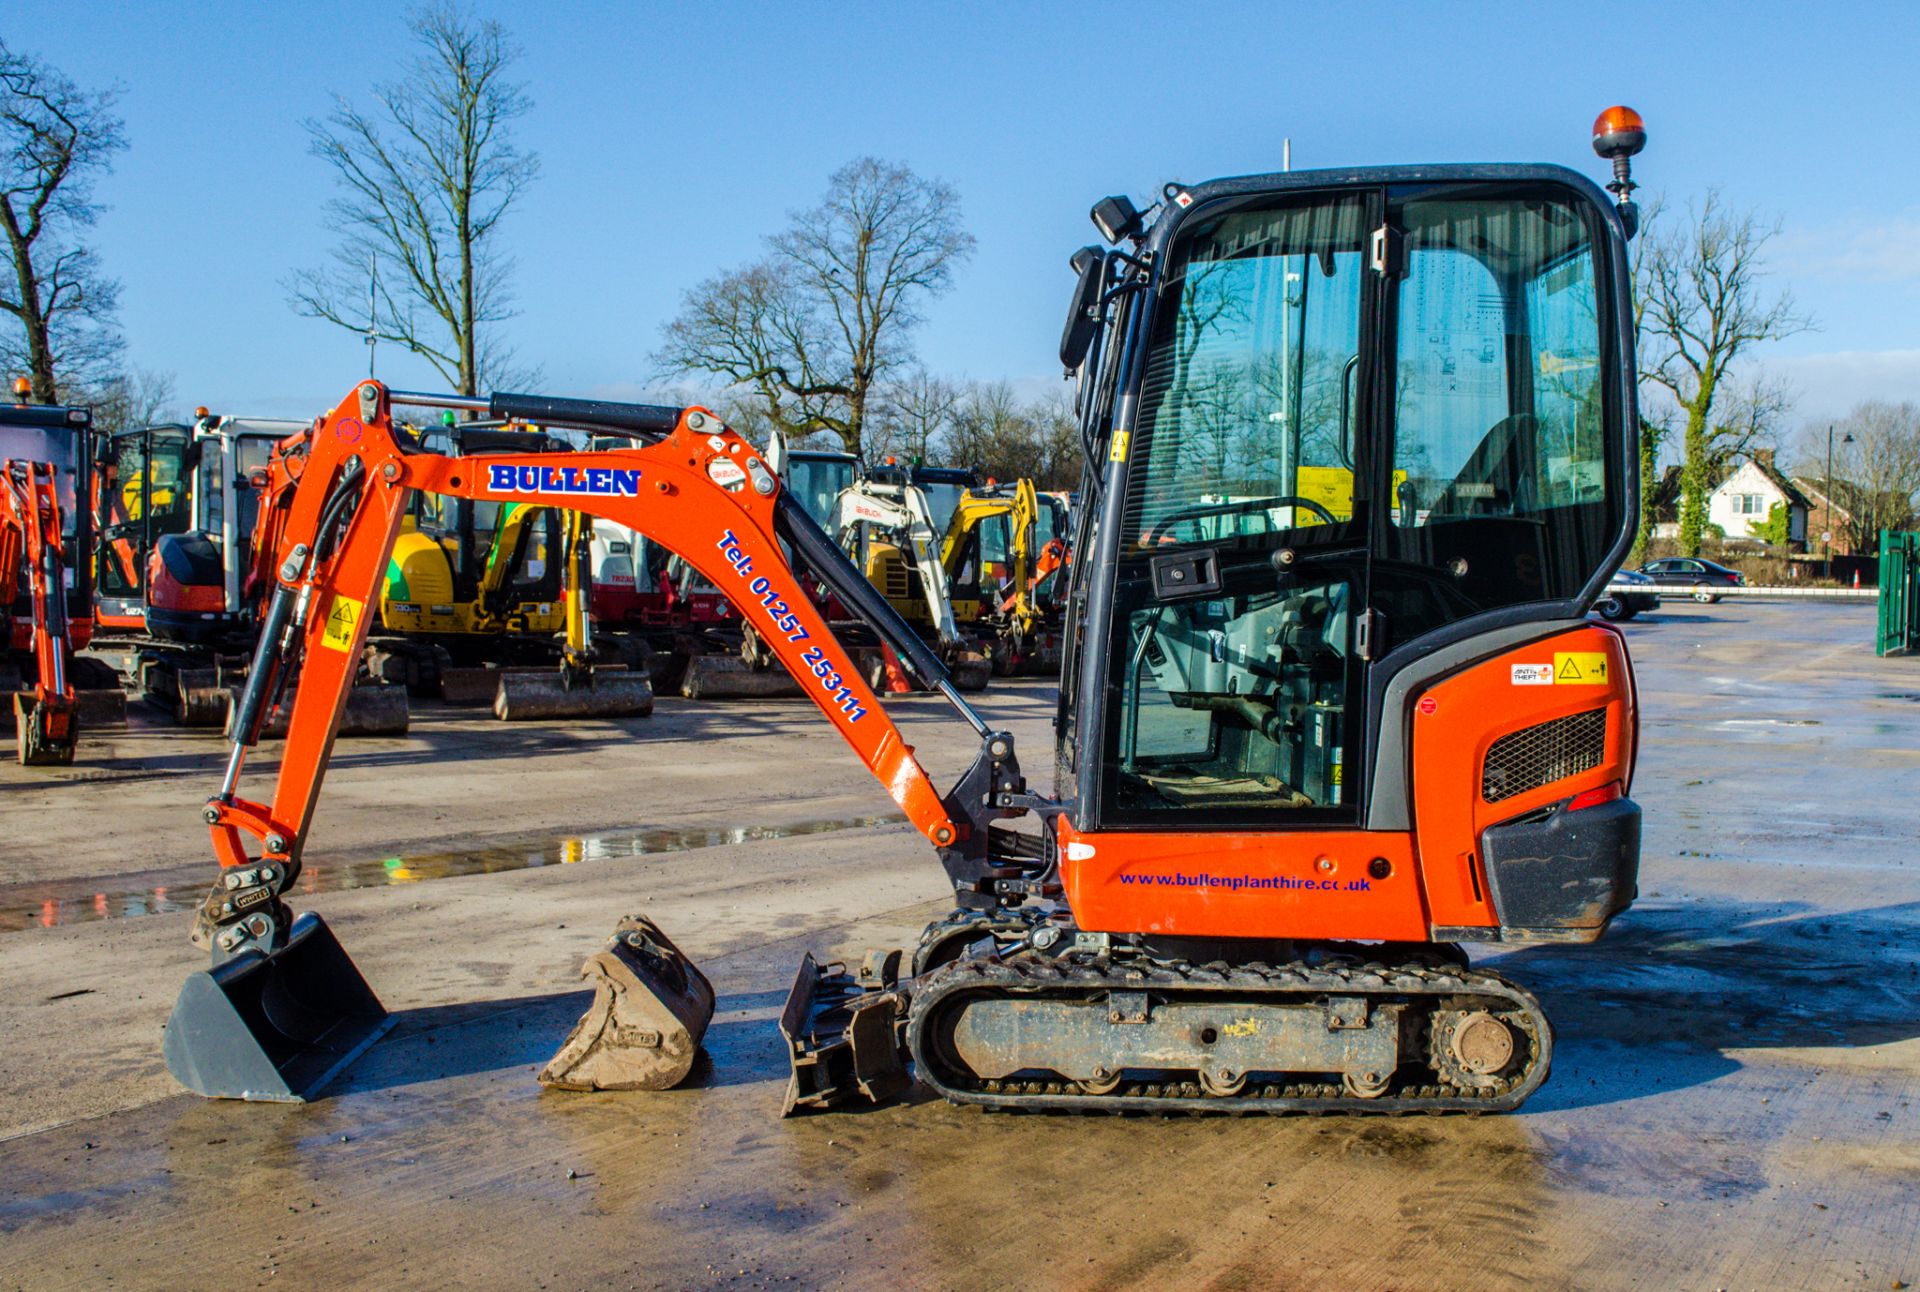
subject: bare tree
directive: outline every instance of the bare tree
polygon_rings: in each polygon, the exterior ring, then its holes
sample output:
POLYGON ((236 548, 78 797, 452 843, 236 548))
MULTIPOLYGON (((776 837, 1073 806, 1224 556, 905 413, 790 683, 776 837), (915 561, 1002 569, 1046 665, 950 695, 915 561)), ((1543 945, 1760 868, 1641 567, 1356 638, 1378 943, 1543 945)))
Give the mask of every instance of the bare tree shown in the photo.
POLYGON ((1724 380, 1705 447, 1711 480, 1722 476, 1730 466, 1755 456, 1758 451, 1769 449, 1778 452, 1783 446, 1786 420, 1794 408, 1794 393, 1786 381, 1775 374, 1762 374, 1746 380, 1724 380))
POLYGON ((902 454, 912 460, 930 460, 938 451, 937 447, 950 432, 963 397, 961 389, 951 382, 917 368, 907 376, 878 386, 869 415, 876 432, 871 439, 878 452, 902 454))
POLYGON ((677 375, 720 376, 730 385, 749 425, 761 422, 795 439, 830 428, 839 388, 814 381, 811 375, 828 362, 829 340, 823 335, 811 301, 786 266, 770 258, 711 278, 687 292, 680 315, 668 324, 659 361, 677 375))
POLYGON ((945 433, 935 442, 933 455, 945 464, 972 467, 997 480, 1031 479, 1042 489, 1074 487, 1078 482, 1082 457, 1077 420, 1072 411, 1070 396, 1064 393, 1030 402, 1022 400, 1007 382, 973 384, 960 395, 945 433))
MULTIPOLYGON (((1837 519, 1854 552, 1870 552, 1877 548, 1881 528, 1905 528, 1920 511, 1920 407, 1912 402, 1867 401, 1859 404, 1833 428, 1840 440, 1835 453, 1832 491, 1847 517, 1837 519)), ((1809 437, 1824 448, 1825 426, 1816 431, 1809 428, 1809 437)), ((1812 460, 1815 451, 1802 455, 1812 460)))
POLYGON ((752 265, 708 280, 687 293, 680 315, 667 326, 656 361, 671 374, 721 376, 766 404, 772 421, 791 435, 830 430, 851 452, 864 452, 876 385, 911 359, 910 338, 925 302, 949 288, 954 270, 973 250, 974 238, 961 227, 958 196, 947 184, 923 178, 904 166, 863 156, 831 175, 827 195, 816 207, 794 214, 787 229, 769 239, 769 255, 752 265))
POLYGON ((518 51, 502 25, 440 2, 413 12, 408 27, 424 52, 400 81, 375 88, 376 111, 369 114, 338 95, 329 118, 308 122, 312 152, 333 167, 344 194, 328 205, 331 226, 341 239, 330 269, 297 273, 291 284, 295 310, 372 338, 397 344, 426 360, 463 394, 478 395, 486 384, 504 384, 513 357, 494 327, 514 315, 509 284, 514 263, 496 248, 502 222, 538 171, 538 159, 514 145, 510 127, 532 107, 523 86, 507 78, 518 51))
POLYGON ((1649 218, 1638 263, 1637 306, 1640 318, 1640 355, 1642 377, 1668 392, 1684 417, 1680 551, 1697 555, 1704 527, 1707 494, 1712 487, 1715 462, 1726 458, 1715 450, 1740 437, 1737 421, 1727 434, 1717 434, 1716 407, 1731 370, 1758 344, 1807 330, 1812 324, 1786 291, 1769 295, 1763 284, 1765 246, 1779 230, 1761 223, 1752 212, 1729 212, 1717 191, 1709 190, 1698 209, 1690 206, 1684 226, 1667 219, 1649 218))
POLYGON ((84 236, 103 208, 93 197, 93 181, 110 170, 114 154, 126 147, 123 122, 112 112, 118 91, 87 92, 41 60, 17 53, 0 40, 0 218, 12 260, 13 282, 0 291, 0 309, 19 323, 0 340, 0 361, 30 378, 32 399, 42 403, 58 402, 66 391, 99 379, 113 365, 123 345, 115 323, 119 285, 104 275, 84 236))
POLYGON ((76 393, 76 397, 92 407, 92 424, 96 432, 109 435, 181 419, 181 410, 173 374, 128 367, 98 385, 76 393))

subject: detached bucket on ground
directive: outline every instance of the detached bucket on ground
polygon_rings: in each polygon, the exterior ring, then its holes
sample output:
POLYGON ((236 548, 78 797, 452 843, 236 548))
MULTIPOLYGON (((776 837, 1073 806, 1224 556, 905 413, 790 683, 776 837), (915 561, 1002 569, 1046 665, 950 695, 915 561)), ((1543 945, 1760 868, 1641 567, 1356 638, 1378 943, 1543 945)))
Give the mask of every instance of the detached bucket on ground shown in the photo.
POLYGON ((163 1055, 169 1071, 189 1090, 207 1097, 296 1103, 309 1099, 383 1034, 390 1024, 389 1015, 323 920, 311 911, 296 918, 286 945, 271 954, 252 949, 186 979, 164 1032, 163 1055))
POLYGON ((588 958, 580 973, 595 986, 595 1000, 538 1077, 542 1085, 565 1090, 666 1090, 680 1083, 690 1072, 714 1012, 715 998, 710 982, 652 921, 643 916, 622 919, 607 950, 588 958))

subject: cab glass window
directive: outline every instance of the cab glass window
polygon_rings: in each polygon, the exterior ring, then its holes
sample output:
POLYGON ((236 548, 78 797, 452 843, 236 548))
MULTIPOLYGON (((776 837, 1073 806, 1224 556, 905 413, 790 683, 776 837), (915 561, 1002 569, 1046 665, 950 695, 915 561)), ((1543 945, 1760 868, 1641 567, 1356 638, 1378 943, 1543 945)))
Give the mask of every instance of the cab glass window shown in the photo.
POLYGON ((1364 256, 1367 198, 1357 195, 1241 203, 1216 215, 1198 213, 1176 236, 1143 367, 1141 412, 1125 498, 1109 652, 1101 815, 1115 823, 1224 827, 1252 823, 1322 825, 1352 821, 1357 800, 1346 751, 1356 727, 1347 707, 1359 688, 1354 623, 1364 592, 1364 557, 1317 560, 1308 576, 1276 577, 1271 552, 1318 530, 1356 528, 1355 397, 1369 271, 1364 256), (1219 586, 1194 596, 1166 563, 1200 561, 1219 586))
POLYGON ((1395 214, 1404 235, 1404 266, 1394 295, 1393 440, 1387 559, 1375 567, 1375 589, 1397 644, 1455 619, 1502 606, 1575 597, 1604 558, 1620 528, 1620 482, 1605 442, 1607 339, 1600 330, 1592 214, 1566 198, 1517 192, 1512 195, 1436 196, 1406 201, 1395 214))
POLYGON ((1141 547, 1217 543, 1350 519, 1353 515, 1353 401, 1365 283, 1365 198, 1356 195, 1332 200, 1230 211, 1183 230, 1166 283, 1141 388, 1141 408, 1122 535, 1124 545, 1141 547))

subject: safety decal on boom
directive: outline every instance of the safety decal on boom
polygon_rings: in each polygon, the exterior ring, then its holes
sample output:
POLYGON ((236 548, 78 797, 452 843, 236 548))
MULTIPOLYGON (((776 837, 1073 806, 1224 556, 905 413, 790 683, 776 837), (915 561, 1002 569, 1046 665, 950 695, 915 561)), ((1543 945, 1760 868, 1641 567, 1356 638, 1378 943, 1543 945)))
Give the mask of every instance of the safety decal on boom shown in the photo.
POLYGON ((1556 684, 1605 684, 1608 680, 1607 656, 1600 652, 1555 652, 1553 675, 1556 684))
POLYGON ((336 593, 328 613, 321 644, 329 648, 343 652, 350 652, 353 648, 358 625, 364 610, 364 602, 336 593))

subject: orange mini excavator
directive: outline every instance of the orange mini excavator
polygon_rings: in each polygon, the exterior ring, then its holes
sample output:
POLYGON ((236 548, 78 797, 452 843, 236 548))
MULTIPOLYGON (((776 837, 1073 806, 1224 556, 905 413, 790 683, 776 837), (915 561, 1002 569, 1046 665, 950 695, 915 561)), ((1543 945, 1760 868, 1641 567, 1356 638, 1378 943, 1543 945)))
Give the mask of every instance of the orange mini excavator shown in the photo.
MULTIPOLYGON (((1489 1111, 1516 1108, 1547 1078, 1553 1035, 1535 997, 1502 974, 1470 966, 1460 944, 1592 941, 1635 896, 1641 814, 1628 795, 1637 738, 1634 686, 1622 637, 1584 617, 1629 547, 1635 509, 1635 378, 1626 245, 1634 220, 1627 160, 1645 139, 1637 116, 1612 108, 1596 126, 1595 149, 1614 162, 1613 199, 1574 171, 1548 165, 1454 165, 1282 173, 1167 187, 1152 212, 1110 197, 1092 211, 1108 245, 1083 251, 1061 358, 1077 377, 1086 466, 1069 592, 1052 796, 1027 786, 1010 735, 993 729, 746 441, 704 411, 516 395, 424 397, 364 382, 306 436, 274 537, 278 575, 224 782, 205 810, 223 873, 200 916, 217 964, 188 982, 165 1036, 171 1070, 202 1093, 302 1098, 381 1031, 385 1011, 317 917, 286 908, 379 578, 414 490, 503 503, 542 498, 614 521, 674 550, 736 605, 933 849, 957 899, 899 972, 899 953, 873 958, 858 979, 805 964, 781 1022, 793 1052, 788 1109, 887 1096, 914 1075, 950 1100, 1006 1108, 1165 1111, 1489 1111), (944 793, 929 778, 808 595, 801 571, 861 618, 980 738, 973 765, 944 793), (632 437, 636 447, 583 453, 450 458, 412 451, 392 429, 395 404, 461 408, 632 437), (237 795, 242 760, 270 686, 298 661, 289 733, 270 802, 237 795)), ((659 1085, 684 1070, 712 1011, 711 989, 654 925, 631 920, 589 968, 604 989, 547 1076, 557 1085, 659 1085), (623 1080, 621 1053, 640 1055, 645 1079, 623 1080)))
POLYGON ((91 486, 93 438, 90 411, 84 407, 29 405, 24 378, 14 387, 17 403, 0 405, 0 678, 0 691, 12 692, 19 762, 28 765, 65 765, 74 761, 78 729, 125 726, 125 698, 116 672, 102 660, 77 656, 93 637, 90 515, 85 503, 91 486))

